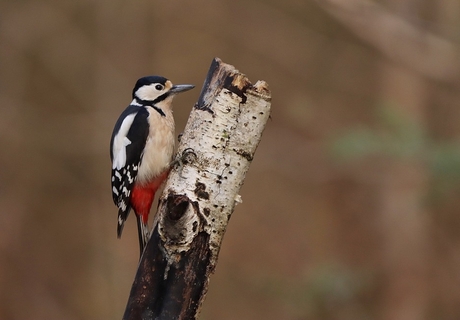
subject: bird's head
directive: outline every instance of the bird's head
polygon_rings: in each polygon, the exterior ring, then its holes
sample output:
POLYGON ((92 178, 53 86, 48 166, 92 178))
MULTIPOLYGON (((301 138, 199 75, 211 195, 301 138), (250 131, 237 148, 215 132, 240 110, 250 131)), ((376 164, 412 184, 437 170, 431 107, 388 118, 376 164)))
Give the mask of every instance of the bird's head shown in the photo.
POLYGON ((194 85, 184 84, 177 85, 173 85, 171 81, 163 77, 159 76, 147 76, 141 78, 137 81, 132 94, 134 100, 138 103, 142 105, 157 105, 161 104, 168 108, 171 105, 172 99, 178 93, 187 91, 195 87, 194 85))

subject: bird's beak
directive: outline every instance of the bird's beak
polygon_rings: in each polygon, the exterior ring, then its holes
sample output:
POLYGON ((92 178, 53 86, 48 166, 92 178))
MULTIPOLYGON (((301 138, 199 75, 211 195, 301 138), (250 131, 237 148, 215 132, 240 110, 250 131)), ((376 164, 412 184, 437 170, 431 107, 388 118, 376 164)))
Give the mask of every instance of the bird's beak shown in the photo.
POLYGON ((181 84, 177 85, 173 85, 169 92, 175 94, 182 92, 184 92, 192 89, 196 86, 188 84, 187 84, 181 84))

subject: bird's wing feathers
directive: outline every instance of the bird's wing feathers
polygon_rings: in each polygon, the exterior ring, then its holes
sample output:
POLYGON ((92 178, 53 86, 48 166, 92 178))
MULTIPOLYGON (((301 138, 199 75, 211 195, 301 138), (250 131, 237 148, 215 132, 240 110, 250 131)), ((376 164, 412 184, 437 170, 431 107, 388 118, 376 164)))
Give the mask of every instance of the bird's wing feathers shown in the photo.
POLYGON ((136 178, 149 131, 148 112, 145 108, 137 106, 130 105, 121 115, 116 124, 112 135, 110 152, 112 161, 112 189, 113 201, 119 207, 118 222, 118 236, 120 236, 122 231, 124 222, 128 215, 131 208, 130 203, 131 192, 136 178))

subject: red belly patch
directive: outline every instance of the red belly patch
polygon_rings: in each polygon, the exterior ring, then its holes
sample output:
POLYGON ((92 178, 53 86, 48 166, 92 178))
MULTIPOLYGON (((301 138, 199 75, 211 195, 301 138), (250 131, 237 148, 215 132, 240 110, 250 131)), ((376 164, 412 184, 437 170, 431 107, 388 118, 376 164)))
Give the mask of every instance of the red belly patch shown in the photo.
POLYGON ((132 207, 137 215, 142 217, 142 222, 147 224, 149 214, 156 192, 168 175, 168 170, 166 172, 160 175, 147 184, 142 184, 142 185, 135 183, 132 191, 131 198, 131 203, 132 207))

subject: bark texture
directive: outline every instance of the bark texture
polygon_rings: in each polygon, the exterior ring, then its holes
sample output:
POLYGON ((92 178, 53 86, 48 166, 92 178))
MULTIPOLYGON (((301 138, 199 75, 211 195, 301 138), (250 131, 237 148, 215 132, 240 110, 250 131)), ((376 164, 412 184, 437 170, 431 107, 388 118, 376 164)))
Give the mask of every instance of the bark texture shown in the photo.
POLYGON ((124 319, 196 319, 207 290, 210 275, 214 271, 221 243, 227 224, 236 204, 242 200, 238 193, 243 182, 269 116, 271 95, 265 82, 259 81, 253 86, 246 77, 233 67, 215 58, 212 63, 198 101, 191 113, 178 149, 178 157, 182 157, 183 163, 172 170, 159 201, 158 213, 155 218, 152 235, 141 259, 125 312, 124 319))

